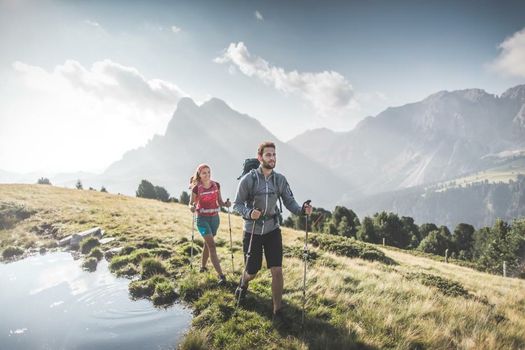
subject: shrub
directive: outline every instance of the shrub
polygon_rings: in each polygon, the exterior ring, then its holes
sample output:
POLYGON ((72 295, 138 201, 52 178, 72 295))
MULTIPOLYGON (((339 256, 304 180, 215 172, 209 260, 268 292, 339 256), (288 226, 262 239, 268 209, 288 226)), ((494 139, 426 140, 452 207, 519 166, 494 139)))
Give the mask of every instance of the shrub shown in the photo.
POLYGON ((95 237, 87 237, 80 242, 80 250, 82 254, 86 254, 90 253, 92 249, 100 245, 100 244, 99 240, 95 237))
POLYGON ((142 248, 149 249, 158 248, 160 243, 160 240, 155 238, 147 238, 149 239, 145 239, 144 241, 137 244, 137 248, 142 248))
POLYGON ((382 252, 370 245, 354 240, 356 239, 337 236, 322 234, 317 235, 311 235, 311 241, 312 245, 324 250, 334 253, 337 255, 353 258, 360 258, 366 260, 379 262, 390 265, 396 264, 395 261, 388 257, 382 252))
POLYGON ((188 333, 179 346, 179 350, 207 350, 208 348, 207 344, 208 340, 204 332, 194 329, 188 333))
POLYGON ((51 185, 51 183, 49 179, 44 177, 42 177, 37 180, 37 184, 47 185, 51 185))
POLYGON ((166 274, 166 268, 163 262, 160 260, 156 258, 146 258, 142 260, 141 265, 141 274, 142 278, 147 278, 157 274, 166 274))
POLYGON ((153 255, 158 256, 163 259, 167 259, 171 257, 172 255, 172 251, 168 249, 164 248, 154 248, 156 249, 152 249, 151 251, 153 255))
MULTIPOLYGON (((286 257, 291 257, 303 260, 304 258, 304 252, 302 247, 295 246, 291 247, 285 246, 283 248, 283 256, 286 257)), ((308 254, 308 260, 309 262, 313 262, 319 258, 319 256, 317 252, 309 249, 308 254)))
POLYGON ((139 274, 138 268, 133 264, 129 263, 131 264, 128 264, 122 268, 116 271, 116 275, 119 277, 125 276, 130 278, 139 274))
POLYGON ((125 255, 127 256, 115 256, 112 258, 110 263, 109 266, 110 271, 115 272, 125 266, 130 262, 129 257, 129 256, 125 255))
POLYGON ((169 282, 167 278, 160 275, 156 275, 146 280, 139 280, 131 282, 129 286, 129 290, 130 294, 134 299, 145 298, 150 298, 153 294, 158 283, 169 282))
POLYGON ((152 255, 150 251, 146 249, 137 249, 128 255, 130 262, 131 262, 135 264, 139 264, 144 258, 151 257, 152 255))
POLYGON ((93 257, 97 259, 97 261, 99 261, 103 258, 104 254, 100 248, 96 247, 97 248, 92 249, 88 257, 93 257))
POLYGON ((31 210, 30 210, 22 206, 16 204, 6 203, 0 203, 0 230, 5 229, 9 229, 15 226, 19 222, 28 218, 36 212, 31 210))
POLYGON ((9 259, 16 256, 22 255, 24 252, 24 250, 18 247, 13 246, 9 246, 5 248, 2 253, 2 257, 5 259, 9 259))
POLYGON ((135 248, 137 247, 128 245, 128 246, 123 247, 121 251, 120 250, 119 255, 127 255, 137 249, 135 248))
POLYGON ((165 305, 173 303, 178 296, 175 290, 175 287, 173 283, 169 281, 164 281, 156 284, 155 291, 152 297, 153 305, 158 306, 165 305))
POLYGON ((454 281, 435 275, 423 273, 410 273, 406 276, 410 279, 416 279, 420 281, 423 285, 436 288, 442 293, 448 296, 456 297, 460 296, 466 298, 470 298, 469 292, 465 289, 463 285, 458 282, 454 281))
MULTIPOLYGON (((180 254, 181 255, 187 256, 191 256, 192 245, 190 241, 186 243, 181 244, 176 248, 176 252, 180 254)), ((202 252, 202 248, 197 244, 193 244, 193 255, 194 257, 202 252)), ((197 243, 197 241, 194 242, 197 243)))
POLYGON ((98 261, 97 258, 93 257, 87 257, 82 264, 82 266, 84 269, 89 271, 92 272, 96 270, 98 261))

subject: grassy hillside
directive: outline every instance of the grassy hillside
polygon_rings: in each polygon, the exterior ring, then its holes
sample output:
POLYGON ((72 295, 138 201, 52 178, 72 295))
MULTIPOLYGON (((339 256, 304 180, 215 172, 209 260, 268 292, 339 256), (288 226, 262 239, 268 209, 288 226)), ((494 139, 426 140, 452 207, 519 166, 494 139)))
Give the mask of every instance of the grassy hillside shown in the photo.
POLYGON ((302 300, 303 263, 300 259, 304 232, 282 229, 287 252, 284 262, 286 315, 294 321, 289 327, 274 329, 271 322, 271 276, 265 268, 250 286, 250 293, 244 306, 236 310, 232 292, 238 279, 242 258, 240 247, 242 221, 237 217, 231 216, 235 253, 236 273, 232 275, 229 248, 228 218, 222 213, 218 247, 223 266, 231 283, 226 288, 217 288, 215 274, 191 273, 188 267, 188 244, 184 238, 190 238, 191 216, 187 206, 84 190, 72 190, 43 185, 0 185, 0 252, 7 247, 36 248, 54 246, 59 238, 96 226, 103 227, 107 235, 118 238, 101 249, 122 246, 127 247, 111 262, 114 272, 123 275, 142 274, 141 280, 130 284, 130 293, 137 298, 146 293, 156 304, 163 305, 163 296, 171 295, 189 303, 195 312, 192 328, 180 348, 187 349, 254 349, 386 349, 525 349, 525 281, 486 274, 466 268, 342 238, 330 236, 312 235, 307 288, 308 297, 305 329, 300 328, 302 300), (152 259, 156 262, 158 275, 152 277, 147 273, 152 259), (163 287, 148 288, 150 282, 156 284, 160 280, 163 287))
POLYGON ((519 159, 510 160, 499 166, 472 174, 454 179, 431 185, 426 188, 431 189, 436 189, 437 192, 441 192, 451 188, 463 187, 474 184, 487 181, 489 183, 506 183, 517 180, 518 175, 525 175, 525 158, 517 158, 519 159))

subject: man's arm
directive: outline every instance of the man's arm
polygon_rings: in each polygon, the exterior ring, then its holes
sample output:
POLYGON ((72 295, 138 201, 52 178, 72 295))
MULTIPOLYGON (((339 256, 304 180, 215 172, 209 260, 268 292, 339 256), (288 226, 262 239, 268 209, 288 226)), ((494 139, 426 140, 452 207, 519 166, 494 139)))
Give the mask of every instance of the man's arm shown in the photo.
POLYGON ((288 210, 294 214, 299 215, 303 214, 302 213, 302 206, 299 205, 296 201, 293 196, 293 194, 287 181, 285 177, 283 175, 282 177, 282 191, 281 196, 283 203, 288 210))
POLYGON ((249 192, 248 184, 249 180, 249 176, 244 176, 239 183, 237 190, 233 208, 234 211, 240 214, 243 218, 247 219, 251 219, 250 215, 252 210, 246 206, 246 202, 248 198, 249 192))

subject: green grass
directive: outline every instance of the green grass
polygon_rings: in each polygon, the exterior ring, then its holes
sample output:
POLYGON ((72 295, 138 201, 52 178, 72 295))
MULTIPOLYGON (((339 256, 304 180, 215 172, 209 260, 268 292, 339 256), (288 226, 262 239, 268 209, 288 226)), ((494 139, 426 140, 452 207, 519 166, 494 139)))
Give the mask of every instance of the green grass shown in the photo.
POLYGON ((161 275, 166 273, 166 268, 162 260, 161 260, 157 258, 144 258, 141 262, 141 275, 142 279, 150 277, 157 274, 161 274, 161 275))
POLYGON ((83 239, 80 243, 79 248, 81 253, 84 254, 89 254, 93 248, 94 248, 100 245, 100 244, 99 240, 95 237, 88 237, 83 239))
POLYGON ((4 259, 8 259, 22 255, 24 253, 24 249, 20 248, 21 247, 7 246, 2 252, 2 256, 4 259))
POLYGON ((97 266, 98 262, 97 258, 93 257, 86 257, 83 262, 82 265, 82 267, 86 270, 91 272, 95 271, 97 266))
POLYGON ((504 162, 505 164, 489 169, 465 176, 435 184, 429 187, 435 188, 439 188, 438 192, 453 188, 462 187, 486 181, 489 183, 508 183, 511 181, 516 181, 518 175, 525 175, 525 156, 518 159, 504 162))
POLYGON ((129 291, 132 298, 147 298, 160 307, 165 307, 178 300, 188 304, 195 312, 191 329, 180 345, 181 349, 491 349, 525 349, 525 281, 482 273, 467 267, 434 260, 405 251, 373 245, 335 236, 311 235, 306 285, 306 324, 301 328, 303 272, 303 246, 304 232, 283 228, 285 255, 283 267, 285 315, 293 321, 285 329, 276 329, 271 322, 271 274, 265 267, 251 283, 246 301, 240 308, 236 308, 233 291, 240 275, 242 256, 240 249, 242 222, 238 216, 231 216, 236 273, 231 272, 227 216, 223 214, 218 235, 218 254, 229 281, 225 287, 218 287, 215 272, 197 273, 203 240, 196 234, 194 249, 193 271, 189 269, 191 245, 191 215, 186 206, 92 191, 69 190, 50 186, 22 185, 0 185, 0 204, 23 208, 32 214, 24 219, 17 221, 8 229, 0 229, 0 248, 33 246, 38 249, 70 234, 99 226, 115 241, 91 250, 125 247, 110 260, 110 269, 116 274, 141 279, 130 281, 129 291), (44 238, 36 233, 43 224, 58 228, 51 237, 44 238), (144 265, 152 267, 151 273, 144 273, 144 265))
POLYGON ((104 257, 104 253, 103 252, 99 247, 96 247, 92 249, 89 254, 88 257, 92 257, 98 260, 99 262, 104 257))

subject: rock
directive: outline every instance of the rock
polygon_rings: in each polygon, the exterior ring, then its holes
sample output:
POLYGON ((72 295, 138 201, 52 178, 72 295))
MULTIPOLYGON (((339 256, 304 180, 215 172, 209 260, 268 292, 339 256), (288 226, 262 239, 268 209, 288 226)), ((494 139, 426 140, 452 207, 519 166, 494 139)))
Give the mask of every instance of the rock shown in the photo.
POLYGON ((84 239, 85 238, 93 236, 96 237, 102 237, 102 232, 103 232, 100 227, 96 227, 82 232, 73 234, 71 237, 69 244, 73 247, 78 247, 80 243, 80 241, 84 239))
POLYGON ((70 236, 68 236, 62 239, 58 242, 59 246, 64 246, 69 244, 72 238, 71 234, 70 236))
POLYGON ((115 248, 109 249, 109 250, 105 252, 105 256, 106 260, 110 261, 112 257, 119 254, 122 251, 123 247, 117 247, 115 248))
POLYGON ((111 237, 107 237, 109 238, 104 238, 99 240, 101 244, 106 244, 111 242, 115 240, 117 238, 111 237))

